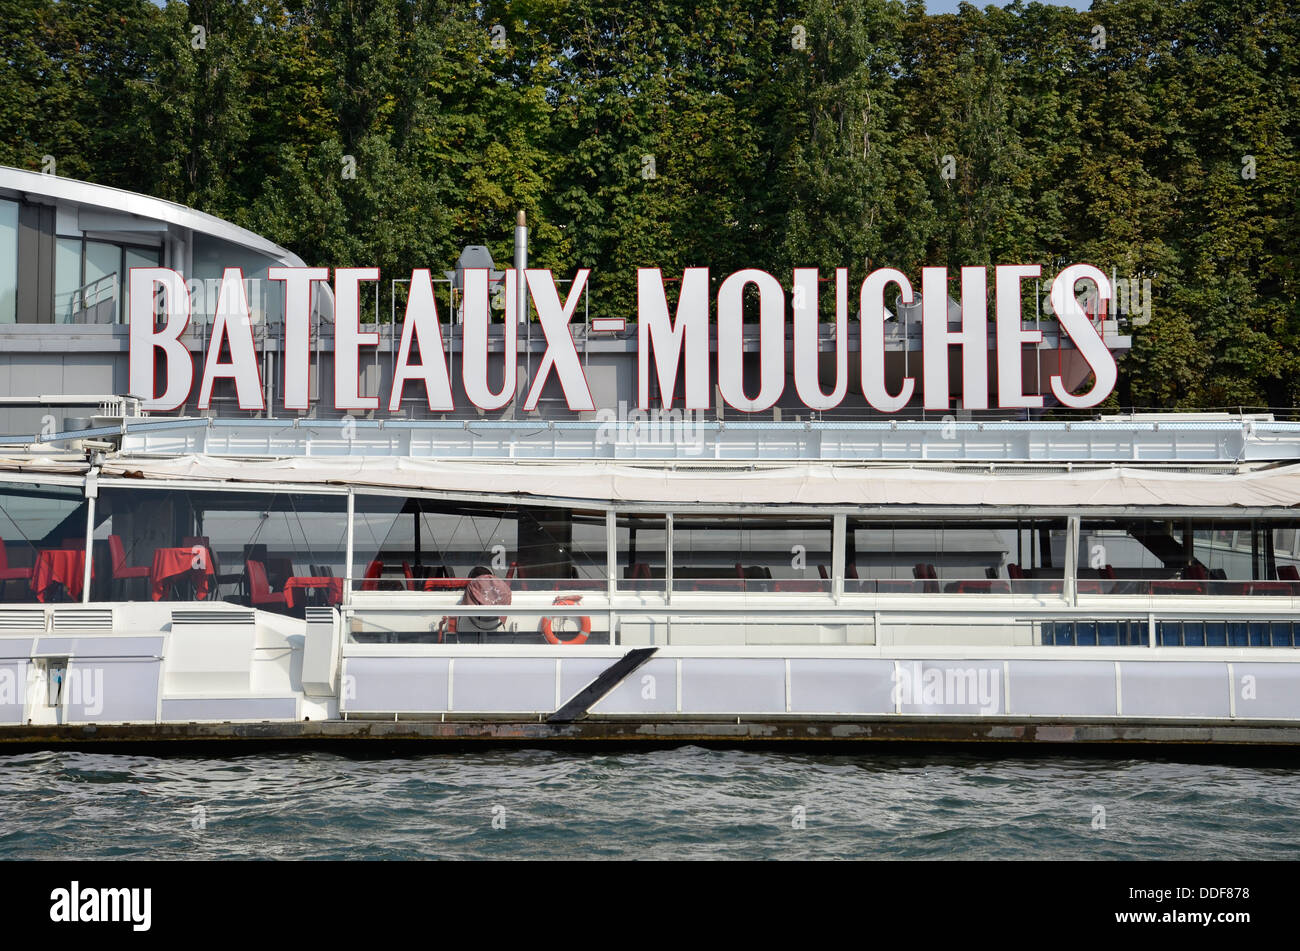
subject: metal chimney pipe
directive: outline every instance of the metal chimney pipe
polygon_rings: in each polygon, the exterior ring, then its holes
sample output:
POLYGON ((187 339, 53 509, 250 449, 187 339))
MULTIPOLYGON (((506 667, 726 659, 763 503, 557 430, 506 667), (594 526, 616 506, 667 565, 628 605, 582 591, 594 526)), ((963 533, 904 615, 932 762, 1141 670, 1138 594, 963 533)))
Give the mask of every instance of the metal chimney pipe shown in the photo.
POLYGON ((525 270, 528 266, 527 255, 527 235, 526 216, 524 210, 519 210, 517 218, 517 224, 515 230, 514 253, 514 260, 517 276, 518 323, 523 324, 527 323, 528 313, 528 300, 525 270))

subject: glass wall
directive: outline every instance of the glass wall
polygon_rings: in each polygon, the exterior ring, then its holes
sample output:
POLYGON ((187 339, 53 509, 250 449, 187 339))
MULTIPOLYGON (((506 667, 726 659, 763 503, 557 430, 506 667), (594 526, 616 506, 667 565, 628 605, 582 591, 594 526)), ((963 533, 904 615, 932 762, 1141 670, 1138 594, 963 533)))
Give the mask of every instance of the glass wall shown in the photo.
POLYGON ((16 320, 18 265, 18 218, 19 206, 17 202, 0 200, 0 324, 13 324, 16 320))
POLYGON ((55 245, 54 319, 56 323, 120 323, 126 319, 122 301, 127 297, 129 267, 160 266, 162 249, 75 237, 58 237, 55 245))
POLYGON ((103 551, 104 572, 97 571, 92 598, 104 600, 221 600, 300 616, 306 603, 339 604, 342 598, 347 536, 346 496, 299 493, 255 493, 105 488, 100 493, 95 513, 95 546, 103 551))
POLYGON ((832 519, 826 518, 806 518, 675 516, 673 527, 673 591, 678 592, 717 591, 831 592, 832 519))
POLYGON ((604 511, 509 505, 501 506, 394 497, 356 496, 355 511, 353 583, 356 590, 463 590, 473 573, 486 573, 505 580, 513 591, 606 591, 607 561, 604 511))
POLYGON ((1300 593, 1300 557, 1297 550, 1297 521, 1208 519, 1082 519, 1079 558, 1080 593, 1085 593, 1085 578, 1097 593, 1171 595, 1289 595, 1300 593))
POLYGON ((81 486, 0 483, 0 599, 7 603, 55 602, 81 599, 85 564, 86 503, 81 486))
MULTIPOLYGON (((279 264, 275 259, 207 235, 196 233, 194 237, 192 277, 203 285, 193 293, 193 313, 196 320, 200 318, 210 321, 215 316, 221 280, 227 268, 236 267, 241 269, 252 322, 255 326, 269 321, 273 323, 283 321, 283 282, 267 280, 268 269, 279 264)), ((362 321, 370 319, 363 312, 362 321)), ((328 295, 316 294, 314 298, 328 295)))
POLYGON ((663 594, 666 590, 667 538, 666 520, 665 516, 620 514, 616 521, 617 561, 619 568, 618 589, 631 592, 663 594))
POLYGON ((846 529, 845 591, 869 593, 1016 593, 1057 594, 1063 592, 1067 523, 1063 518, 1030 520, 849 520, 846 529))

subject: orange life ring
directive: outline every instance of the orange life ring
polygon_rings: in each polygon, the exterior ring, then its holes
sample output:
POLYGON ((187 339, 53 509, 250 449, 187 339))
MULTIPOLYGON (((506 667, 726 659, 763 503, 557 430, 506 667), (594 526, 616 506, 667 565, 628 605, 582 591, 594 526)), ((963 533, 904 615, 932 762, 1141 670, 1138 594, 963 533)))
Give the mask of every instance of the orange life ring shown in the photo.
MULTIPOLYGON (((576 636, 568 640, 562 639, 555 635, 552 617, 543 617, 540 624, 539 630, 543 637, 548 643, 558 645, 578 645, 585 644, 592 629, 590 616, 580 616, 579 621, 580 631, 576 636)), ((560 596, 555 598, 553 604, 559 606, 580 604, 581 596, 560 596)), ((564 618, 557 618, 556 621, 562 622, 564 618)))

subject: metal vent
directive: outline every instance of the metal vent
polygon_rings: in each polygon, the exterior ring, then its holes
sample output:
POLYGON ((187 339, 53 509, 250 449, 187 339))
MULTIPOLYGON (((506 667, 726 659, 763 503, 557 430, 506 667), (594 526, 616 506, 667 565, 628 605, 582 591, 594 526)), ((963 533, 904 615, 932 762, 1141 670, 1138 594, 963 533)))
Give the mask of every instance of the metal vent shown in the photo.
POLYGON ((0 632, 39 632, 43 633, 46 629, 46 612, 42 609, 6 609, 0 610, 0 632))
POLYGON ((113 628, 113 612, 111 608, 80 610, 56 609, 53 614, 53 630, 57 632, 82 631, 94 631, 111 632, 113 628))
POLYGON ((321 606, 307 606, 305 609, 305 619, 308 624, 320 624, 333 625, 335 616, 335 609, 331 607, 321 606))
POLYGON ((245 626, 254 626, 256 622, 256 616, 254 611, 206 610, 178 610, 171 613, 172 626, 183 625, 228 626, 234 625, 245 626))

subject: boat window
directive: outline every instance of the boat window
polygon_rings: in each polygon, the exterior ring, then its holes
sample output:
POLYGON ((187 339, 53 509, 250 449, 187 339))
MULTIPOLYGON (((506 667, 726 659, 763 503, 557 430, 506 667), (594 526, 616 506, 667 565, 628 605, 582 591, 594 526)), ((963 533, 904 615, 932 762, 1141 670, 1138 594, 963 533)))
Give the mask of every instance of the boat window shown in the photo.
POLYGON ((680 592, 739 591, 747 592, 831 593, 832 520, 828 518, 685 516, 675 516, 673 528, 673 591, 680 592))
POLYGON ((617 555, 618 571, 617 586, 620 591, 639 593, 661 593, 665 592, 667 536, 665 516, 637 515, 619 515, 617 522, 617 555))
POLYGON ((32 484, 0 483, 0 598, 9 603, 52 602, 81 599, 85 563, 84 558, 87 521, 86 502, 81 487, 32 484))
POLYGON ((393 497, 357 496, 355 503, 353 586, 361 591, 460 591, 474 569, 485 570, 509 582, 514 591, 588 591, 602 594, 606 591, 607 553, 604 511, 516 505, 491 505, 393 497))
POLYGON ((1289 596, 1300 592, 1300 556, 1295 551, 1298 522, 1289 520, 1207 519, 1084 519, 1081 523, 1079 562, 1080 593, 1175 595, 1260 595, 1289 596))
POLYGON ((994 593, 1059 594, 1063 591, 1067 521, 1063 518, 1010 520, 849 520, 846 531, 845 592, 924 594, 989 594, 994 593))
POLYGON ((304 605, 340 603, 345 572, 347 523, 346 496, 299 493, 254 493, 142 489, 102 488, 95 512, 96 573, 92 597, 101 600, 221 600, 284 613, 302 614, 304 605))

